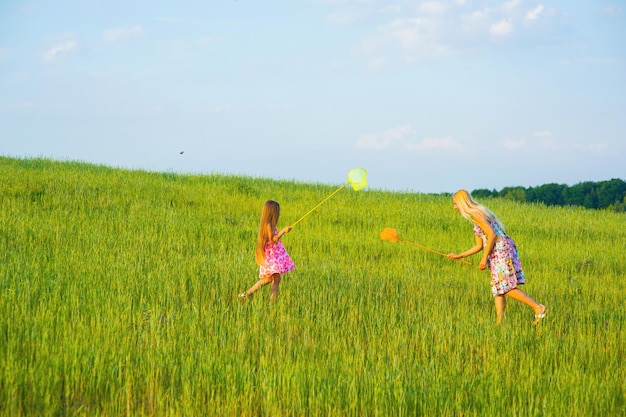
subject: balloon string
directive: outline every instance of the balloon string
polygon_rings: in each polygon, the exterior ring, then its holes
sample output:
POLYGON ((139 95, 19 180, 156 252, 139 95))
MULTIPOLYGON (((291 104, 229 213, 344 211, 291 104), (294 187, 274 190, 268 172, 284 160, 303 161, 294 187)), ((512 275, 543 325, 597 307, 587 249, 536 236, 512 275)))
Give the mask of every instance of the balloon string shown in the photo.
MULTIPOLYGON (((397 238, 403 242, 410 244, 425 250, 441 255, 447 257, 447 255, 445 254, 429 248, 427 247, 422 246, 418 244, 411 242, 399 238, 397 238)), ((465 261, 461 259, 455 259, 458 261, 469 265, 473 265, 469 262, 465 261)))
POLYGON ((348 181, 327 197, 314 207, 310 210, 294 223, 290 226, 293 227, 312 212, 337 193, 338 192, 349 184, 349 181, 348 181))

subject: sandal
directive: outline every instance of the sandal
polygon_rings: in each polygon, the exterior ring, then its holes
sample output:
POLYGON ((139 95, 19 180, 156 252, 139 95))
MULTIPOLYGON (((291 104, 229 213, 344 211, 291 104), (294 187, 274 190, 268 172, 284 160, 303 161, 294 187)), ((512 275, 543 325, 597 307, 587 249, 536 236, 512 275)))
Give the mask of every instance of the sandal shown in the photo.
POLYGON ((238 298, 243 299, 247 298, 248 296, 247 292, 242 292, 244 293, 238 294, 238 298))
POLYGON ((541 313, 537 314, 535 314, 535 319, 532 324, 535 325, 537 325, 546 315, 547 311, 547 307, 543 306, 543 310, 541 313))

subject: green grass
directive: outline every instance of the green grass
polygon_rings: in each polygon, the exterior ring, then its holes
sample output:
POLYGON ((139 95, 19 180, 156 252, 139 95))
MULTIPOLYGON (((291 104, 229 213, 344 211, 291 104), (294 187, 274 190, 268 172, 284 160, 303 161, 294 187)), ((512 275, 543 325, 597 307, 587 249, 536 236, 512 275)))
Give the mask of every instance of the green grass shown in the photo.
POLYGON ((623 214, 522 204, 500 199, 483 201, 499 215, 518 244, 527 278, 524 291, 549 308, 548 317, 535 329, 531 308, 509 300, 505 324, 496 327, 488 273, 474 266, 467 266, 406 244, 382 241, 378 234, 384 227, 395 227, 402 238, 445 253, 465 250, 474 243, 471 225, 455 212, 448 196, 344 189, 301 222, 282 240, 298 267, 283 278, 279 300, 271 304, 267 287, 242 303, 235 295, 256 282, 258 273, 253 251, 262 204, 270 198, 281 202, 280 226, 291 224, 337 188, 332 186, 223 175, 190 176, 124 170, 80 163, 0 157, 0 414, 13 416, 114 415, 358 416, 471 415, 554 416, 625 415, 626 407, 624 276, 626 272, 626 218, 623 214))

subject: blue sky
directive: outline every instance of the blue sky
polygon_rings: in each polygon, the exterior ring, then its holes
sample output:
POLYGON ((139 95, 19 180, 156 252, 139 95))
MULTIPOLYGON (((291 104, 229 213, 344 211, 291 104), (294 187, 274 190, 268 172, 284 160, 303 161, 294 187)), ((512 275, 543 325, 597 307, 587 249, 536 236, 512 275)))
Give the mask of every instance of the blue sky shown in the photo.
POLYGON ((317 0, 252 1, 248 0, 135 1, 99 0, 30 1, 4 0, 0 5, 0 154, 86 161, 120 167, 183 173, 223 173, 341 185, 352 167, 367 168, 370 188, 436 193, 467 189, 504 187, 626 179, 626 1, 516 0, 502 1, 460 0, 441 1, 317 0))

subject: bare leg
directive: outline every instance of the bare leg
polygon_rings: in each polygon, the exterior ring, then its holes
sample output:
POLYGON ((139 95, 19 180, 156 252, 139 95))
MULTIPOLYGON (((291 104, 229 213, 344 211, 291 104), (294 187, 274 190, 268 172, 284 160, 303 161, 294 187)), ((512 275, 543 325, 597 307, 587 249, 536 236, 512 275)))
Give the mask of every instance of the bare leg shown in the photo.
POLYGON ((531 307, 537 314, 541 313, 545 310, 545 306, 538 303, 528 295, 521 290, 516 288, 506 293, 506 295, 531 307))
POLYGON ((496 320, 497 324, 501 324, 504 318, 505 309, 506 305, 506 299, 504 295, 498 295, 494 297, 495 306, 496 310, 496 320))
POLYGON ((281 277, 280 274, 275 274, 271 277, 273 278, 271 289, 271 293, 270 297, 272 300, 276 298, 278 294, 280 281, 281 281, 281 277))
POLYGON ((543 317, 547 309, 544 305, 538 303, 523 291, 517 288, 516 288, 506 293, 506 295, 531 307, 535 313, 535 320, 532 324, 537 324, 543 317))
POLYGON ((246 291, 246 296, 250 296, 260 288, 268 284, 273 281, 273 276, 269 276, 261 278, 251 287, 251 288, 246 291))

